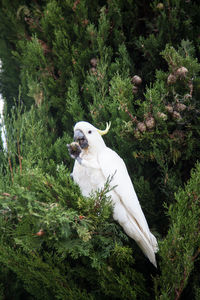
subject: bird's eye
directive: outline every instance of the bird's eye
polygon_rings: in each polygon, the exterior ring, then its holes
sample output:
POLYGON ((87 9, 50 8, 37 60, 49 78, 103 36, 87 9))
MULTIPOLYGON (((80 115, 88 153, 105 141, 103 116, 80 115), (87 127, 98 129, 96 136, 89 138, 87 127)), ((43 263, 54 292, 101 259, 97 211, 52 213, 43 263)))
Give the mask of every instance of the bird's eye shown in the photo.
POLYGON ((90 134, 93 132, 90 130, 87 132, 90 134))

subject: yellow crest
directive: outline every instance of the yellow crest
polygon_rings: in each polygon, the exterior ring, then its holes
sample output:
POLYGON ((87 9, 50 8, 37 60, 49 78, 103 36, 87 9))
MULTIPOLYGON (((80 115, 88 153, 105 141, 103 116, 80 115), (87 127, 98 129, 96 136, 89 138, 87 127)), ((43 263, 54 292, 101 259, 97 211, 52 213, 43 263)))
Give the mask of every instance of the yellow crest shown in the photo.
POLYGON ((97 129, 98 132, 101 136, 107 134, 110 128, 111 124, 111 122, 108 123, 107 121, 106 125, 106 129, 105 130, 101 130, 97 129))

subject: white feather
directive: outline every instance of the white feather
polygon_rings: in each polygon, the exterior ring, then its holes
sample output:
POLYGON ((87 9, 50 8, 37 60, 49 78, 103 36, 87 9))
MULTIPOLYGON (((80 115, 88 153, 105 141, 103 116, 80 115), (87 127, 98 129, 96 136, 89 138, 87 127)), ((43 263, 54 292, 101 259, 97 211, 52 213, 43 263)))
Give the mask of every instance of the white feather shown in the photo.
POLYGON ((81 191, 84 196, 89 196, 91 192, 103 187, 108 177, 113 176, 111 183, 111 185, 115 188, 109 193, 113 203, 113 217, 123 228, 127 235, 134 239, 151 262, 156 266, 156 261, 155 254, 158 250, 157 240, 150 231, 136 194, 132 183, 125 164, 118 154, 106 146, 102 138, 95 127, 86 122, 80 122, 75 125, 74 131, 78 129, 82 131, 87 139, 89 144, 88 149, 81 152, 80 156, 82 159, 81 165, 77 160, 75 163, 72 174, 75 182, 79 185, 81 191), (89 135, 89 131, 93 131, 89 135))

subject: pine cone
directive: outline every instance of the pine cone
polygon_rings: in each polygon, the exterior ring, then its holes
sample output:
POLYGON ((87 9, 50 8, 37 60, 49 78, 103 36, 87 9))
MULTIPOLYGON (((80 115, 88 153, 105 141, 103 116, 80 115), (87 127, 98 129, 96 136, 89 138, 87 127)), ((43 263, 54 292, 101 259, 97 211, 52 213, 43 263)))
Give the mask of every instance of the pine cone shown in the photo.
POLYGON ((146 130, 146 126, 143 122, 139 122, 137 125, 137 129, 141 132, 145 132, 146 130))
POLYGON ((179 112, 175 111, 174 111, 172 115, 174 119, 180 120, 181 118, 181 116, 179 112))
POLYGON ((98 62, 96 58, 92 58, 90 61, 90 63, 92 66, 92 67, 96 68, 97 66, 97 62, 98 62))
POLYGON ((97 71, 95 67, 91 67, 93 68, 90 68, 90 71, 93 75, 97 75, 97 71))
POLYGON ((176 82, 177 78, 175 75, 171 74, 170 73, 167 79, 167 83, 170 84, 174 84, 176 82))
POLYGON ((148 129, 153 129, 155 126, 155 119, 152 117, 148 117, 145 121, 145 123, 148 129))
POLYGON ((142 81, 141 77, 137 75, 136 75, 132 77, 131 82, 136 85, 139 86, 137 85, 141 85, 142 81))
POLYGON ((183 67, 178 68, 176 72, 176 75, 182 78, 186 76, 188 72, 188 69, 182 66, 183 67))
POLYGON ((171 104, 167 104, 165 107, 166 111, 169 113, 173 113, 173 108, 171 104))
POLYGON ((176 109, 179 113, 180 112, 184 111, 187 107, 185 104, 181 103, 177 103, 176 105, 176 109))
POLYGON ((167 115, 161 112, 158 112, 157 115, 160 119, 165 120, 163 121, 167 120, 167 115))
POLYGON ((137 86, 133 86, 133 90, 132 88, 133 94, 137 94, 138 92, 138 87, 137 86))

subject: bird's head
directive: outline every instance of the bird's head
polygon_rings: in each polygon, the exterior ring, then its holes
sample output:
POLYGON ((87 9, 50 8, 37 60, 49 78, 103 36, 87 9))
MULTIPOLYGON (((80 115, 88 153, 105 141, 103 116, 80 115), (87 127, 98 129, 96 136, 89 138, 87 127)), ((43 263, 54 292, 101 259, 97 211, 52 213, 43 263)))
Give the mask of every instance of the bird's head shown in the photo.
POLYGON ((79 143, 80 146, 82 150, 86 150, 88 149, 91 151, 95 149, 96 150, 104 146, 105 148, 105 144, 103 140, 102 135, 106 134, 109 130, 111 124, 109 123, 108 125, 108 122, 105 130, 100 130, 95 127, 91 124, 87 122, 83 121, 79 121, 81 122, 76 123, 74 129, 74 141, 79 143))

